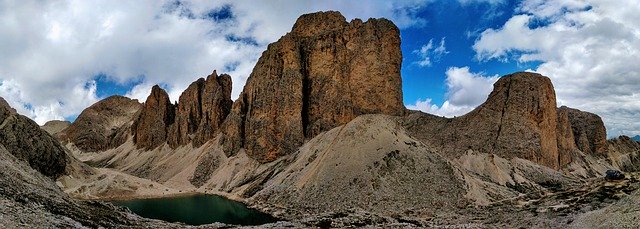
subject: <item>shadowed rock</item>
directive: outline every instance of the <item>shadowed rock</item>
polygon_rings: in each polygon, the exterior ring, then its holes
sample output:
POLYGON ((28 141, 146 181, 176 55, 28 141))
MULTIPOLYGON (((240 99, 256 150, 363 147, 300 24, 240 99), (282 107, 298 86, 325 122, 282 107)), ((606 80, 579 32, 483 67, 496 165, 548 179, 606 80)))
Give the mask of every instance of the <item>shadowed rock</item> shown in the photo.
POLYGON ((65 173, 66 166, 69 159, 64 149, 59 142, 45 131, 41 129, 39 125, 27 117, 17 114, 15 109, 11 108, 5 100, 0 97, 0 144, 4 146, 6 150, 18 159, 27 162, 30 167, 47 176, 53 178, 57 178, 65 173))

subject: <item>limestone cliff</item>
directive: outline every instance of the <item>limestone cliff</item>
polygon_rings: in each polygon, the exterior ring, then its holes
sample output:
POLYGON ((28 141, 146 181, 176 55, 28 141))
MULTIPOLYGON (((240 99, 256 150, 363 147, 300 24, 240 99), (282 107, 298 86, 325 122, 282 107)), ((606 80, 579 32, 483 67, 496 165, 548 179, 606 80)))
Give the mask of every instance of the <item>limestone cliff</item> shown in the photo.
POLYGON ((295 151, 304 141, 334 127, 345 124, 361 114, 378 113, 393 115, 401 115, 404 111, 402 96, 400 73, 402 58, 400 47, 399 30, 393 23, 385 19, 370 19, 366 22, 356 19, 348 23, 339 12, 320 12, 300 16, 294 25, 291 32, 269 45, 258 61, 232 111, 223 125, 225 152, 229 155, 235 154, 240 148, 244 148, 249 156, 261 162, 267 162, 295 151))
POLYGON ((157 85, 152 88, 151 93, 144 104, 139 116, 132 126, 133 135, 133 139, 137 147, 151 150, 165 143, 167 139, 169 126, 175 122, 175 106, 170 101, 167 93, 157 85))
POLYGON ((180 97, 176 112, 176 119, 174 124, 170 127, 168 139, 168 143, 174 148, 180 145, 184 145, 191 143, 198 147, 214 137, 214 133, 218 130, 222 122, 226 117, 230 111, 233 101, 230 99, 232 86, 230 76, 226 74, 218 76, 215 71, 205 79, 201 78, 194 82, 184 91, 180 97))

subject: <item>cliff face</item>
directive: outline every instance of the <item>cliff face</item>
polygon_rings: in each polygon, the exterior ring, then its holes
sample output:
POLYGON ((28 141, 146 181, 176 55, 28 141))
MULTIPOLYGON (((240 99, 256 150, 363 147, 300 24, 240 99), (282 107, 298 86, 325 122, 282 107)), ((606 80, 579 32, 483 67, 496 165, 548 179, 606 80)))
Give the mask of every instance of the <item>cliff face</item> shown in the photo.
POLYGON ((507 158, 520 157, 556 169, 561 168, 572 161, 572 153, 577 149, 583 150, 580 145, 576 146, 582 133, 587 132, 588 137, 584 137, 585 148, 600 149, 601 142, 606 140, 604 126, 597 115, 566 108, 557 109, 554 89, 550 79, 538 74, 521 72, 504 76, 494 84, 494 89, 485 103, 466 115, 452 119, 441 118, 430 115, 416 114, 410 116, 406 124, 413 133, 425 141, 433 144, 452 157, 456 158, 468 149, 486 153, 494 154, 507 158))
POLYGON ((233 101, 230 100, 232 84, 230 75, 224 74, 218 76, 215 71, 205 79, 201 78, 191 84, 182 94, 179 99, 176 114, 176 123, 170 127, 168 142, 173 148, 193 142, 194 146, 198 147, 214 137, 213 135, 219 127, 230 111, 233 101))
POLYGON ((120 96, 111 96, 94 104, 83 111, 73 123, 58 136, 64 141, 71 141, 80 149, 86 152, 94 152, 101 151, 118 146, 125 142, 128 136, 131 122, 136 116, 142 107, 142 104, 135 100, 120 96))
POLYGON ((26 117, 16 113, 15 109, 11 108, 3 98, 0 98, 0 144, 17 159, 24 161, 32 168, 45 175, 52 178, 57 178, 65 173, 66 166, 69 159, 64 149, 56 139, 40 128, 38 124, 26 117))
POLYGON ((133 140, 137 147, 151 150, 165 143, 167 139, 168 127, 175 122, 175 107, 170 101, 167 93, 157 85, 152 88, 151 93, 146 100, 139 116, 132 126, 133 134, 133 140))
POLYGON ((392 22, 385 19, 371 19, 366 22, 357 19, 348 23, 339 12, 323 12, 304 15, 299 18, 293 27, 292 31, 274 43, 270 44, 259 60, 224 125, 224 135, 223 142, 227 155, 235 154, 240 148, 244 148, 249 156, 261 162, 268 162, 294 151, 307 139, 332 128, 346 123, 361 114, 376 113, 400 115, 404 112, 401 87, 400 70, 402 58, 401 54, 399 31, 392 22))

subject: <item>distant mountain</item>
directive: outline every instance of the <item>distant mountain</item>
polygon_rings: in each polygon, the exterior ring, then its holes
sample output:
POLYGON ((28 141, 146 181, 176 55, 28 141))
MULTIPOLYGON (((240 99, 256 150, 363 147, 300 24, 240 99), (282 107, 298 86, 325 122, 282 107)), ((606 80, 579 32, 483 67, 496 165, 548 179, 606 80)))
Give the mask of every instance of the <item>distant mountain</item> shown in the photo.
POLYGON ((637 135, 634 137, 631 138, 636 141, 640 141, 640 135, 637 135))

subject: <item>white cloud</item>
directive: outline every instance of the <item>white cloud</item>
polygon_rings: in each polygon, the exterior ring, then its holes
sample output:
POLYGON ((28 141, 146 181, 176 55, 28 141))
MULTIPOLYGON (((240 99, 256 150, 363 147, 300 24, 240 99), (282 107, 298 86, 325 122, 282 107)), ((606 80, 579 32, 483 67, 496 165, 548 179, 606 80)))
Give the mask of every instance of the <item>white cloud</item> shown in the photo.
POLYGON ((300 14, 325 10, 339 10, 349 19, 355 18, 385 17, 392 20, 401 28, 424 25, 425 21, 417 16, 417 11, 429 2, 417 0, 397 2, 373 0, 367 3, 335 0, 310 3, 290 0, 284 1, 233 1, 229 0, 209 1, 200 0, 186 1, 93 1, 70 0, 66 1, 0 1, 0 95, 19 111, 42 124, 49 119, 60 119, 78 114, 82 109, 97 101, 94 76, 101 73, 107 75, 107 79, 124 84, 138 83, 126 94, 144 102, 152 85, 159 84, 164 85, 173 101, 192 81, 210 74, 215 68, 220 73, 229 73, 233 78, 233 98, 237 97, 260 54, 268 44, 288 32, 300 14), (226 9, 234 16, 227 20, 210 20, 203 16, 221 9, 226 9))
POLYGON ((640 1, 631 0, 623 1, 590 0, 586 1, 569 0, 565 1, 551 1, 529 0, 523 2, 518 9, 521 14, 512 16, 501 28, 485 30, 473 46, 479 60, 499 59, 506 60, 514 58, 519 62, 538 61, 542 62, 535 71, 550 77, 555 86, 559 105, 565 105, 596 113, 603 118, 610 137, 622 134, 633 135, 640 134, 640 78, 640 65, 636 64, 640 58, 640 16, 640 1))
POLYGON ((471 73, 469 67, 451 67, 446 72, 446 86, 447 84, 446 101, 440 106, 432 103, 432 99, 428 98, 424 100, 419 100, 414 104, 406 106, 408 109, 419 110, 424 112, 447 117, 461 116, 474 109, 485 101, 493 88, 493 84, 500 78, 497 76, 484 76, 480 73, 471 73))
POLYGON ((412 51, 420 58, 415 63, 422 67, 428 67, 432 65, 433 61, 438 61, 444 55, 450 52, 446 50, 445 43, 445 38, 443 37, 440 41, 438 46, 434 47, 433 43, 433 39, 430 39, 428 43, 424 45, 419 49, 412 51))

